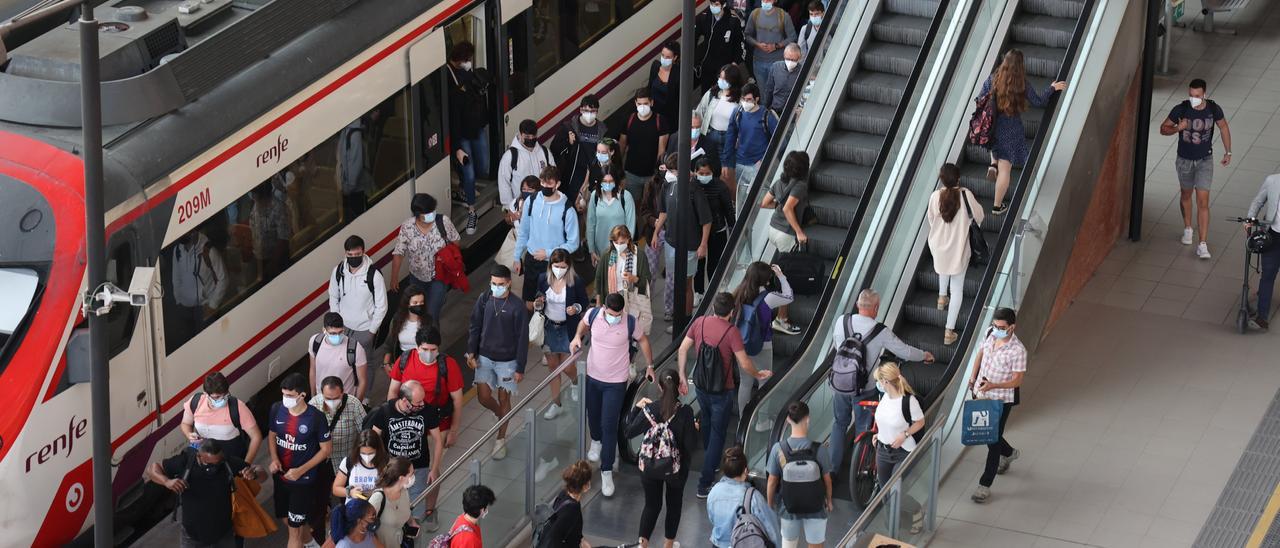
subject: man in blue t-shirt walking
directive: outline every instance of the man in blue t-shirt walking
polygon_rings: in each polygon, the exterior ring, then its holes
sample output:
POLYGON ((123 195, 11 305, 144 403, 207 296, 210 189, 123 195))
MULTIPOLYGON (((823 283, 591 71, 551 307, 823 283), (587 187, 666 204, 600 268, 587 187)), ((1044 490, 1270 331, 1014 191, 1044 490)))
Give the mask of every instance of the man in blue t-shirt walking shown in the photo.
POLYGON ((310 524, 313 513, 325 510, 317 507, 318 494, 328 487, 317 482, 319 466, 328 466, 327 459, 333 450, 326 415, 307 403, 309 384, 306 377, 299 373, 291 373, 281 381, 282 403, 272 405, 267 443, 270 448, 270 470, 274 484, 274 514, 283 520, 288 529, 288 548, 302 548, 312 537, 310 524))
POLYGON ((1208 260, 1211 256, 1207 244, 1207 233, 1209 222, 1209 190, 1212 180, 1214 160, 1212 146, 1215 125, 1221 129, 1223 146, 1226 150, 1221 162, 1224 167, 1229 165, 1232 156, 1230 131, 1222 109, 1216 102, 1205 99, 1206 81, 1196 78, 1189 83, 1189 99, 1174 106, 1169 115, 1159 128, 1162 135, 1178 135, 1176 170, 1181 188, 1180 205, 1184 223, 1184 231, 1181 241, 1185 246, 1194 243, 1194 233, 1192 225, 1192 195, 1194 190, 1200 239, 1196 251, 1198 258, 1208 260))

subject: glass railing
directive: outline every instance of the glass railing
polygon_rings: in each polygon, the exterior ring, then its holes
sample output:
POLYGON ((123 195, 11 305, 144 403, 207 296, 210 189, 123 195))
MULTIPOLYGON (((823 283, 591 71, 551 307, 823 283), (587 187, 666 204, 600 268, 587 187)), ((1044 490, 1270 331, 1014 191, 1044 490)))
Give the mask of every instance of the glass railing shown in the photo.
MULTIPOLYGON (((915 209, 926 205, 934 186, 932 179, 919 179, 927 184, 915 184, 919 163, 913 160, 926 145, 932 148, 931 128, 938 127, 935 121, 958 120, 967 110, 968 85, 994 39, 1005 3, 956 2, 946 17, 941 40, 936 41, 929 57, 930 76, 918 90, 919 96, 936 98, 924 108, 914 108, 910 128, 895 145, 903 150, 916 150, 915 154, 897 154, 892 168, 883 171, 880 187, 897 189, 890 199, 882 199, 868 226, 865 242, 839 282, 840 289, 815 329, 812 341, 829 341, 837 319, 851 309, 860 288, 870 286, 882 290, 901 276, 873 276, 885 270, 877 268, 877 259, 889 253, 909 252, 916 236, 914 232, 905 235, 901 225, 920 226, 915 223, 897 223, 898 218, 914 218, 915 209)), ((773 430, 743 429, 743 444, 753 474, 763 474, 768 447, 778 438, 784 422, 781 418, 789 402, 814 390, 821 392, 809 398, 811 435, 820 440, 829 435, 833 425, 833 414, 826 384, 813 382, 813 374, 825 366, 832 348, 830 344, 814 342, 794 362, 803 367, 792 367, 770 390, 762 394, 752 410, 750 419, 773 418, 773 430)), ((924 219, 921 209, 918 218, 924 219)))
MULTIPOLYGON (((937 506, 942 476, 948 461, 947 454, 959 448, 959 412, 966 395, 965 385, 976 367, 976 337, 961 341, 955 364, 959 366, 926 413, 930 425, 926 431, 925 439, 898 468, 870 502, 860 518, 836 546, 849 547, 875 534, 923 546, 937 528, 937 506), (925 522, 922 530, 912 533, 909 526, 910 512, 917 506, 925 511, 925 522)), ((1052 102, 1046 111, 1053 114, 1052 124, 1042 124, 1032 149, 1036 169, 1025 169, 1023 179, 1015 188, 1011 200, 1011 210, 1018 212, 1017 218, 1003 226, 996 249, 1001 253, 991 264, 976 297, 984 308, 969 318, 966 331, 972 333, 975 327, 990 324, 996 308, 1014 307, 1018 295, 1016 287, 1017 246, 1009 245, 1014 227, 1025 222, 1036 204, 1046 173, 1047 160, 1057 148, 1067 116, 1055 110, 1052 102)), ((1083 10, 1059 75, 1064 80, 1069 73, 1068 90, 1077 88, 1088 56, 1080 54, 1090 50, 1109 0, 1085 0, 1083 10)), ((1060 100, 1069 105, 1074 95, 1068 91, 1060 100)))

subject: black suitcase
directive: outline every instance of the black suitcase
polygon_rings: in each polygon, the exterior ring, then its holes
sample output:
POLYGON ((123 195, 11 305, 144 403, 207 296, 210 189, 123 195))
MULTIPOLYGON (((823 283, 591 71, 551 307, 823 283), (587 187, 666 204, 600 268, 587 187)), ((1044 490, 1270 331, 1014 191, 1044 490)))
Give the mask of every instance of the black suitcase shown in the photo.
POLYGON ((804 248, 798 247, 789 252, 778 253, 773 262, 780 267, 796 295, 817 295, 822 292, 827 276, 825 269, 825 262, 821 257, 808 253, 804 248))

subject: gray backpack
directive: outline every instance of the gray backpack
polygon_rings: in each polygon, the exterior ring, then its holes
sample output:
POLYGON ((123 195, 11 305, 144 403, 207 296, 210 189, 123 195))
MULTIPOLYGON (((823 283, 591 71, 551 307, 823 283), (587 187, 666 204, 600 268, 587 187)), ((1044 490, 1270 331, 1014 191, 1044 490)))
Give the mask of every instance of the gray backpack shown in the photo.
POLYGON ((730 544, 731 548, 775 548, 775 544, 767 535, 763 524, 758 517, 753 514, 751 509, 752 497, 756 490, 749 485, 745 491, 743 502, 737 509, 733 527, 731 531, 730 544))

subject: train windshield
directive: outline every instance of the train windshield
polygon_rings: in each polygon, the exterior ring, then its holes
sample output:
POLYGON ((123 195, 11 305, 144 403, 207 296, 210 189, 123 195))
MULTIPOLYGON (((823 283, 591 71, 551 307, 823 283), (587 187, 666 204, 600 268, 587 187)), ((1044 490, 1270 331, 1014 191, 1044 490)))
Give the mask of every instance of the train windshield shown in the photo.
POLYGON ((23 324, 30 312, 34 310, 34 306, 40 285, 40 278, 37 272, 29 268, 14 268, 0 267, 0 348, 5 348, 8 342, 23 324))
POLYGON ((51 266, 54 249, 55 226, 53 213, 48 202, 41 192, 24 182, 0 174, 0 371, 8 364, 39 305, 51 266))

